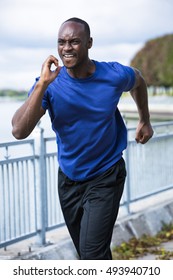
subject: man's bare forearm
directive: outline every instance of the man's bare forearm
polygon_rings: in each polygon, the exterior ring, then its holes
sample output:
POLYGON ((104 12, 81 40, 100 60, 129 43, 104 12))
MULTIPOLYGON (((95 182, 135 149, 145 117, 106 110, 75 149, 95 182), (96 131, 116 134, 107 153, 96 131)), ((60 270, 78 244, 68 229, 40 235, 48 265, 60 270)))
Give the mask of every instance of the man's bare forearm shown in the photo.
POLYGON ((151 138, 153 134, 153 130, 151 126, 150 119, 149 109, 148 102, 148 98, 147 87, 145 82, 139 71, 136 69, 135 68, 136 80, 134 88, 133 88, 130 92, 136 104, 138 110, 139 118, 139 122, 137 126, 136 132, 136 136, 135 138, 138 144, 139 143, 144 144, 151 138))
POLYGON ((23 139, 27 137, 32 131, 38 122, 45 112, 44 111, 42 107, 42 100, 46 87, 42 81, 38 81, 35 86, 34 90, 26 101, 16 112, 13 117, 12 122, 13 130, 12 128, 12 133, 16 139, 23 139))
POLYGON ((148 103, 148 98, 147 87, 145 82, 142 76, 138 74, 138 79, 137 86, 130 91, 131 94, 137 106, 138 111, 139 115, 139 121, 145 123, 151 122, 150 121, 150 117, 148 103))

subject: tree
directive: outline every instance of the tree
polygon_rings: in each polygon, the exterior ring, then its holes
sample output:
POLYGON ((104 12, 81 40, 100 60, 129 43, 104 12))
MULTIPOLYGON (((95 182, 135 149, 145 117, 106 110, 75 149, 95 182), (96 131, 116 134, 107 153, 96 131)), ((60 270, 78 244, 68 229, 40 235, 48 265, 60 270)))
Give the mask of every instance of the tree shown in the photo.
POLYGON ((173 34, 169 34, 158 38, 147 41, 145 45, 134 57, 131 61, 130 65, 133 67, 138 68, 142 73, 145 78, 147 85, 150 86, 158 87, 162 86, 166 88, 173 87, 173 34))

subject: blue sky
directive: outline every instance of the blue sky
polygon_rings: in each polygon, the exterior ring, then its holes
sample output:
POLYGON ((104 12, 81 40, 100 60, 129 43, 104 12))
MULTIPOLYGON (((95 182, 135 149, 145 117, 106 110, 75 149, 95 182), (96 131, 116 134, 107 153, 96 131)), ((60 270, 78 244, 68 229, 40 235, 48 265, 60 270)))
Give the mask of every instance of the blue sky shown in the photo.
POLYGON ((39 76, 42 64, 48 55, 52 54, 58 57, 56 48, 57 46, 57 35, 60 24, 67 19, 74 16, 79 17, 85 20, 89 23, 91 30, 91 35, 94 41, 93 47, 90 51, 90 58, 98 60, 111 61, 115 60, 128 65, 130 61, 137 51, 144 45, 147 40, 167 34, 173 33, 173 0, 96 0, 67 0, 63 1, 53 0, 1 0, 0 5, 0 32, 1 36, 0 45, 0 88, 26 89, 30 88, 33 83, 36 76, 39 76))

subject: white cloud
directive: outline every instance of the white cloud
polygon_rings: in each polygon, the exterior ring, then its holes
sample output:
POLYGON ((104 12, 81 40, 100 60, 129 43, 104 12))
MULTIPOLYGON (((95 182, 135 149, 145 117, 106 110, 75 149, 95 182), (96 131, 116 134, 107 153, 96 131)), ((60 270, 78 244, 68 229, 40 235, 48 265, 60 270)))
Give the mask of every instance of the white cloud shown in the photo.
POLYGON ((90 57, 97 60, 108 61, 119 61, 120 63, 128 65, 130 62, 130 61, 136 52, 141 48, 143 44, 139 43, 133 44, 128 43, 128 44, 123 43, 121 44, 110 44, 101 46, 93 47, 90 52, 90 57))
POLYGON ((0 85, 1 88, 10 88, 8 87, 21 89, 23 88, 26 89, 30 88, 34 81, 37 76, 39 76, 42 64, 44 62, 45 58, 49 56, 51 54, 56 56, 56 48, 55 50, 47 48, 15 48, 13 49, 7 49, 3 51, 3 56, 4 57, 0 56, 0 60, 1 66, 3 70, 1 74, 0 85))
POLYGON ((64 1, 50 0, 1 0, 0 9, 0 30, 1 38, 0 45, 1 49, 0 56, 1 69, 0 70, 0 87, 29 87, 29 85, 34 78, 39 73, 42 63, 49 54, 57 55, 56 48, 57 35, 60 24, 65 20, 71 17, 75 16, 85 19, 90 25, 91 29, 91 33, 94 39, 94 45, 90 52, 91 58, 99 60, 117 60, 124 64, 128 64, 130 60, 142 45, 149 39, 169 33, 173 33, 173 22, 172 15, 173 9, 172 4, 172 0, 133 0, 129 1, 125 0, 109 0, 105 1, 95 0, 68 0, 64 1))

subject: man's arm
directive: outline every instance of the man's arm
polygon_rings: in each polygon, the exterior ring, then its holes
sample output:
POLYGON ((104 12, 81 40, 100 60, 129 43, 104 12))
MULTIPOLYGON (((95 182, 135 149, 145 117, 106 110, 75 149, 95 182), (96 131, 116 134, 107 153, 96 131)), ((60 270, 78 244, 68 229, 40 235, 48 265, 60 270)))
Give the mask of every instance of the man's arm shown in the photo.
POLYGON ((136 69, 134 69, 136 78, 135 84, 134 86, 130 92, 137 106, 138 111, 139 115, 139 122, 136 131, 136 138, 135 138, 137 143, 145 144, 152 136, 153 134, 153 130, 151 126, 150 119, 148 104, 148 98, 147 87, 143 77, 142 76, 140 72, 136 69))
POLYGON ((31 94, 24 104, 17 110, 12 119, 12 128, 13 126, 12 132, 13 136, 17 139, 23 139, 27 137, 32 131, 33 130, 40 119, 45 113, 44 109, 42 107, 42 101, 44 94, 44 93, 48 86, 57 76, 60 70, 60 68, 58 65, 58 60, 53 56, 49 56, 44 63, 42 67, 40 78, 38 82, 36 84, 31 94), (51 66, 53 63, 56 67, 56 71, 51 71, 51 66))

